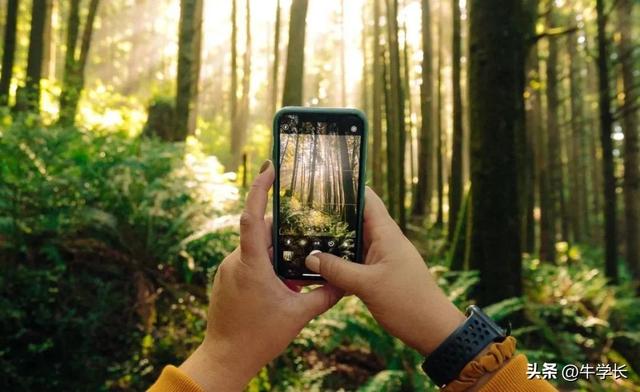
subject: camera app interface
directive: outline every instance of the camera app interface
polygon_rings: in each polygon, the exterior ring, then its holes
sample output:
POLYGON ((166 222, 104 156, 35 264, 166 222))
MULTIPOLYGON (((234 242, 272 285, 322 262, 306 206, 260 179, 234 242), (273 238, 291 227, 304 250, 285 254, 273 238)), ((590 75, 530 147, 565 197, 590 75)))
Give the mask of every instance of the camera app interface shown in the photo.
POLYGON ((340 119, 319 121, 311 116, 283 115, 279 124, 280 153, 279 172, 279 246, 280 258, 288 275, 318 276, 304 267, 304 260, 311 252, 329 252, 350 261, 355 261, 358 218, 358 202, 362 122, 357 116, 344 116, 340 119))

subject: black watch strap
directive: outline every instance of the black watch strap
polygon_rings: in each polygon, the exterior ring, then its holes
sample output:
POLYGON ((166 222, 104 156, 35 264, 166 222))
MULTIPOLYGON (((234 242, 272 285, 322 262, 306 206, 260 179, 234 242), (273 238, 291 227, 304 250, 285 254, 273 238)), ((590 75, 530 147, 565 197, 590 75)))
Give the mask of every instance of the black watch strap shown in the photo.
POLYGON ((422 366, 423 370, 434 382, 437 386, 442 387, 457 378, 464 366, 474 358, 486 347, 491 343, 503 341, 509 333, 498 325, 477 306, 473 305, 467 309, 467 320, 452 333, 427 359, 422 366))

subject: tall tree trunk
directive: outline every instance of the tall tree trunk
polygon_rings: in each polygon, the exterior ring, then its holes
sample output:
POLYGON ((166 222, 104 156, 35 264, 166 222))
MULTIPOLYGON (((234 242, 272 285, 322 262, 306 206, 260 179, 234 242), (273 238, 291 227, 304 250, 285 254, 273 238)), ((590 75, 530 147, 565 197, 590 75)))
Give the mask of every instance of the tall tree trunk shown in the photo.
POLYGON ((176 104, 176 116, 177 130, 176 140, 184 140, 189 133, 189 117, 194 109, 195 89, 194 84, 197 84, 200 75, 193 74, 197 60, 196 57, 199 53, 196 48, 198 32, 202 25, 197 22, 202 19, 197 13, 202 10, 201 0, 181 0, 180 5, 180 15, 178 45, 177 83, 176 104))
POLYGON ((52 54, 52 21, 54 0, 48 0, 46 6, 44 27, 43 36, 43 48, 42 73, 42 78, 47 79, 54 76, 50 72, 52 67, 50 67, 52 58, 55 58, 55 46, 53 49, 53 57, 52 54))
MULTIPOLYGON (((549 176, 550 185, 548 189, 549 199, 550 235, 554 244, 557 239, 557 234, 558 222, 563 220, 562 201, 563 186, 562 177, 561 146, 560 129, 558 123, 558 108, 559 104, 558 95, 558 89, 557 62, 558 54, 556 37, 548 37, 548 54, 546 68, 546 87, 547 109, 547 119, 546 124, 548 139, 548 170, 546 174, 549 176)), ((547 28, 552 30, 555 26, 554 21, 554 10, 550 9, 547 15, 547 28)), ((563 232, 562 239, 567 240, 563 232)))
POLYGON ((604 13, 604 0, 596 0, 598 54, 597 58, 599 89, 600 140, 602 148, 602 158, 604 189, 605 250, 605 269, 606 275, 612 283, 617 283, 618 279, 617 252, 616 203, 616 188, 614 170, 612 137, 612 117, 610 109, 610 100, 607 39, 606 34, 606 17, 604 13))
MULTIPOLYGON (((540 213, 540 236, 539 253, 541 261, 551 262, 555 261, 555 231, 554 218, 555 214, 549 190, 551 188, 549 170, 550 166, 548 136, 547 126, 543 126, 542 111, 542 100, 541 87, 536 87, 532 92, 532 103, 531 116, 529 123, 531 130, 536 136, 536 157, 538 194, 540 213)), ((542 86, 542 77, 540 69, 540 62, 537 45, 533 50, 531 56, 531 63, 532 77, 535 81, 534 86, 542 86)))
POLYGON ((80 43, 80 51, 76 59, 77 46, 78 44, 77 39, 79 32, 79 0, 72 0, 67 35, 67 52, 65 55, 65 68, 63 78, 63 85, 60 100, 60 112, 59 123, 69 125, 74 123, 79 101, 84 85, 84 74, 88 58, 93 30, 94 23, 99 4, 99 0, 91 0, 80 43))
POLYGON ((437 26, 437 46, 438 59, 436 73, 437 77, 436 90, 436 130, 436 148, 437 192, 437 208, 436 227, 442 228, 444 224, 444 156, 444 152, 442 114, 442 68, 443 64, 442 35, 441 21, 442 15, 442 10, 440 5, 439 10, 437 26))
POLYGON ((342 176, 342 187, 344 194, 344 203, 343 203, 346 222, 350 223, 355 222, 356 216, 356 199, 353 184, 353 171, 349 164, 349 156, 348 145, 345 137, 337 137, 339 144, 338 148, 340 153, 340 164, 342 176))
POLYGON ((397 163, 398 159, 397 153, 398 147, 396 128, 397 116, 394 112, 394 105, 391 92, 392 88, 390 81, 390 66, 387 60, 388 54, 386 49, 383 54, 383 70, 384 92, 384 104, 386 123, 386 135, 387 169, 386 173, 387 187, 387 204, 391 217, 397 220, 399 215, 398 210, 399 199, 397 194, 398 174, 399 176, 397 163))
POLYGON ((30 110, 38 112, 41 94, 40 82, 42 73, 42 69, 44 46, 43 41, 47 7, 47 0, 33 0, 31 18, 31 27, 29 41, 25 88, 16 96, 16 109, 21 110, 30 110))
POLYGON ((453 29, 452 38, 452 83, 453 105, 453 125, 451 166, 449 186, 449 195, 448 242, 451 243, 455 234, 463 190, 463 146, 462 148, 463 141, 462 102, 460 81, 461 53, 460 9, 458 0, 452 0, 453 29))
POLYGON ((409 171, 408 175, 410 187, 413 185, 413 180, 415 176, 414 139, 414 128, 412 118, 412 108, 413 108, 410 84, 410 63, 409 48, 406 23, 404 23, 402 27, 403 40, 404 44, 402 50, 402 58, 401 65, 403 77, 402 80, 404 92, 405 117, 407 121, 408 133, 408 142, 405 149, 405 155, 409 153, 409 171))
POLYGON ((278 91, 279 93, 278 84, 279 79, 280 47, 281 16, 281 9, 280 0, 277 0, 274 30, 274 38, 273 61, 272 71, 271 92, 271 104, 270 111, 271 115, 275 114, 278 104, 278 91))
POLYGON ((340 47, 340 59, 341 81, 341 106, 345 108, 347 99, 346 88, 346 67, 345 44, 345 25, 344 0, 340 0, 340 26, 341 30, 340 47))
POLYGON ((316 175, 316 170, 317 162, 316 164, 318 153, 318 135, 316 132, 313 136, 312 159, 310 175, 310 186, 309 195, 307 201, 307 205, 311 208, 313 207, 314 197, 314 187, 316 175))
POLYGON ((247 137, 247 131, 249 115, 249 111, 251 68, 251 46, 252 44, 250 24, 250 1, 246 0, 245 5, 245 11, 246 21, 245 28, 246 46, 243 58, 243 71, 241 95, 239 103, 239 107, 236 114, 235 125, 236 128, 232 136, 232 144, 234 155, 232 165, 233 170, 237 169, 237 164, 243 152, 247 137))
MULTIPOLYGON (((202 38, 203 10, 204 4, 204 0, 198 0, 196 3, 196 8, 194 18, 194 31, 192 75, 191 92, 191 102, 188 119, 187 129, 188 135, 194 135, 197 125, 197 120, 199 108, 199 83, 201 66, 202 38)), ((245 179, 243 175, 243 182, 245 179)))
POLYGON ((585 168, 582 160, 583 156, 582 145, 584 138, 584 131, 582 101, 582 92, 580 86, 580 71, 579 67, 580 63, 578 58, 576 44, 577 39, 576 35, 572 34, 567 37, 567 48, 569 67, 570 100, 571 150, 571 158, 569 161, 571 175, 569 177, 571 184, 571 219, 574 237, 574 240, 579 243, 584 242, 586 238, 585 231, 587 228, 585 223, 586 215, 586 209, 583 205, 583 193, 586 192, 584 185, 585 168))
POLYGON ((639 132, 637 114, 633 107, 638 95, 634 91, 634 67, 632 33, 633 5, 631 0, 619 0, 618 9, 618 18, 620 34, 619 57, 621 61, 621 69, 624 92, 624 100, 622 108, 622 122, 624 130, 624 190, 625 212, 626 258, 630 268, 636 280, 640 281, 640 185, 639 132))
POLYGON ((303 102, 304 49, 305 45, 306 19, 308 4, 308 0, 293 0, 291 6, 289 29, 289 40, 287 52, 287 59, 284 84, 283 99, 283 106, 301 106, 303 102))
POLYGON ((389 166, 396 166, 397 175, 396 182, 396 189, 389 188, 389 194, 395 191, 398 197, 398 201, 396 206, 398 223, 403 231, 406 227, 405 198, 405 185, 404 154, 406 142, 405 127, 403 90, 401 77, 399 48, 398 41, 397 4, 397 0, 387 0, 387 28, 389 48, 389 71, 390 83, 389 88, 390 108, 389 113, 391 117, 388 121, 392 125, 387 131, 394 140, 392 145, 388 143, 388 148, 395 148, 396 160, 387 162, 389 166))
POLYGON ((239 162, 241 144, 240 142, 241 138, 239 133, 240 131, 238 121, 238 67, 237 60, 238 56, 237 43, 237 0, 232 0, 231 5, 231 67, 230 74, 231 72, 230 103, 230 129, 231 133, 230 137, 231 143, 231 154, 232 158, 230 164, 231 170, 235 170, 239 162))
POLYGON ((380 40, 381 31, 380 26, 380 0, 374 0, 373 49, 373 69, 372 114, 373 118, 372 125, 372 136, 373 141, 372 150, 372 176, 373 188, 377 194, 384 198, 383 170, 382 143, 383 134, 382 129, 382 118, 383 104, 381 100, 385 89, 383 84, 384 80, 383 70, 384 64, 382 63, 383 55, 380 40))
POLYGON ((421 33, 423 53, 420 97, 421 111, 421 128, 418 149, 418 181, 416 185, 416 192, 413 205, 413 215, 422 217, 426 215, 429 211, 431 196, 431 173, 433 173, 433 168, 431 164, 433 155, 433 132, 432 128, 433 120, 433 108, 432 85, 433 72, 432 64, 431 22, 430 17, 429 0, 422 0, 422 33, 421 33))
POLYGON ((525 40, 520 21, 525 11, 521 2, 505 2, 498 0, 471 0, 469 15, 470 36, 469 75, 469 95, 471 159, 471 177, 473 189, 471 200, 470 267, 479 270, 480 278, 476 297, 481 306, 522 294, 521 268, 520 214, 518 184, 519 167, 518 140, 524 129, 523 103, 524 55, 525 40))
POLYGON ((15 57, 17 25, 17 19, 19 7, 19 0, 8 0, 5 26, 4 31, 4 38, 3 49, 2 66, 0 80, 0 105, 7 106, 8 104, 11 81, 13 74, 13 68, 15 57))

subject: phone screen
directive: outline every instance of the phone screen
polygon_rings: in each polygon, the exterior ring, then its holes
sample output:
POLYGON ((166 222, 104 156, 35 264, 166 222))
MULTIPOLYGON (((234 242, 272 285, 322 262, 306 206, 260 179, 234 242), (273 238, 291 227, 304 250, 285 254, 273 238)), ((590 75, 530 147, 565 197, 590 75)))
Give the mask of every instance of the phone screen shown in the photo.
POLYGON ((275 208, 277 215, 277 255, 276 268, 282 277, 308 279, 320 277, 303 266, 306 256, 315 251, 332 253, 349 261, 356 261, 360 251, 360 198, 361 192, 363 145, 362 141, 365 130, 364 120, 359 116, 351 114, 286 113, 280 116, 277 122, 277 170, 275 208))

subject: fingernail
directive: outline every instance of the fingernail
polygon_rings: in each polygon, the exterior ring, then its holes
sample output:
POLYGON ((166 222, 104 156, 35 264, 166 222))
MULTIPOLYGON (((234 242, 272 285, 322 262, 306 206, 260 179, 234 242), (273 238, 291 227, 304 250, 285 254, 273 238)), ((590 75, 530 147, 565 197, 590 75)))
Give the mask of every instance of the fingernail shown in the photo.
POLYGON ((314 272, 319 272, 319 269, 320 261, 318 257, 311 255, 310 255, 306 257, 305 262, 306 267, 310 270, 314 272))
POLYGON ((265 171, 270 167, 271 163, 271 161, 270 160, 266 160, 261 166, 259 172, 259 174, 263 173, 265 171))

